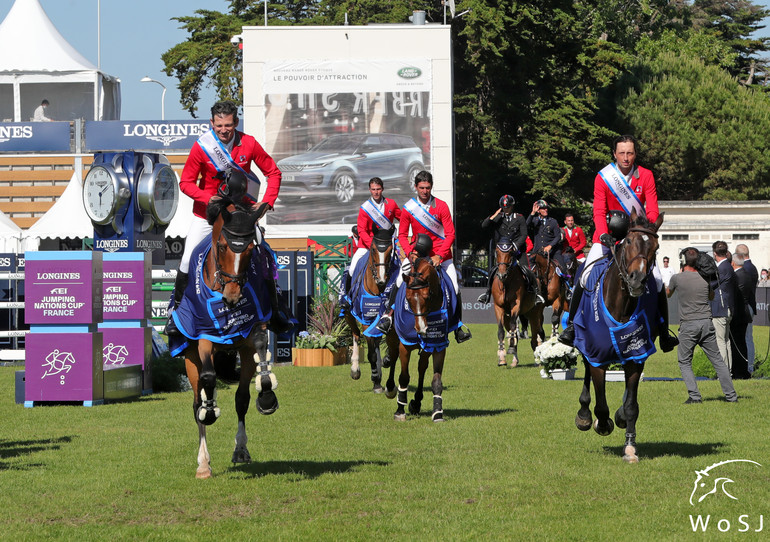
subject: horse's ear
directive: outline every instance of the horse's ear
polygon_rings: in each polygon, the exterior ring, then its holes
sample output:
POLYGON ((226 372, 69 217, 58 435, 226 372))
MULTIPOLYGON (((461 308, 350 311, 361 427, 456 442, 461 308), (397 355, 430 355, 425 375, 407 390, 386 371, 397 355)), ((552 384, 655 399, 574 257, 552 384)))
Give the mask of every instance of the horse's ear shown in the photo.
POLYGON ((664 218, 665 212, 661 212, 653 225, 654 231, 658 231, 664 220, 664 218))
POLYGON ((632 208, 630 216, 630 223, 632 223, 632 224, 637 220, 638 216, 636 212, 635 208, 632 208))

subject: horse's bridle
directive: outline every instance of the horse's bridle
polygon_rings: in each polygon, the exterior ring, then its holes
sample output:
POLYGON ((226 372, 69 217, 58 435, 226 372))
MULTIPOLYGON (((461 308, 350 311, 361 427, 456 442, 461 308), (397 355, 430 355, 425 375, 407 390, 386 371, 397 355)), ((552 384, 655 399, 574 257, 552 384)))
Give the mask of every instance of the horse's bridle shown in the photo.
POLYGON ((625 238, 617 245, 611 247, 613 258, 617 264, 618 272, 626 287, 630 289, 630 275, 628 272, 628 266, 638 259, 644 261, 648 270, 650 269, 648 256, 640 253, 633 257, 630 261, 626 261, 625 254, 623 250, 618 251, 618 248, 626 242, 628 233, 635 232, 649 235, 657 239, 659 235, 653 230, 636 226, 629 229, 625 238))
MULTIPOLYGON (((241 289, 244 285, 247 279, 248 265, 244 272, 235 274, 228 273, 223 270, 219 261, 219 243, 223 236, 223 231, 234 236, 244 237, 223 227, 218 239, 212 249, 215 250, 215 270, 214 279, 216 283, 220 285, 223 291, 228 283, 236 283, 241 289)), ((227 243, 227 239, 225 237, 225 243, 227 243)))
MULTIPOLYGON (((411 262, 411 270, 407 276, 409 278, 413 280, 407 284, 407 289, 412 290, 421 290, 425 288, 430 288, 430 284, 417 270, 415 263, 422 258, 418 258, 415 262, 411 262)), ((429 315, 429 311, 424 313, 413 313, 415 317, 425 317, 429 315)))
MULTIPOLYGON (((386 284, 391 274, 390 265, 391 261, 383 262, 384 263, 376 262, 372 262, 370 259, 370 272, 376 284, 378 280, 378 276, 377 269, 380 267, 385 267, 385 280, 386 284)), ((392 246, 392 242, 381 251, 380 250, 380 246, 374 241, 370 247, 370 251, 373 249, 380 253, 380 254, 386 251, 388 247, 392 246)), ((392 261, 392 252, 390 258, 392 261)))
MULTIPOLYGON (((509 269, 512 265, 513 267, 516 263, 514 258, 511 262, 500 262, 496 256, 495 267, 496 267, 495 274, 501 282, 504 282, 508 275, 509 269), (499 270, 500 265, 505 267, 505 271, 502 275, 499 270)), ((502 243, 498 243, 495 247, 505 254, 510 253, 513 249, 513 244, 502 243)))

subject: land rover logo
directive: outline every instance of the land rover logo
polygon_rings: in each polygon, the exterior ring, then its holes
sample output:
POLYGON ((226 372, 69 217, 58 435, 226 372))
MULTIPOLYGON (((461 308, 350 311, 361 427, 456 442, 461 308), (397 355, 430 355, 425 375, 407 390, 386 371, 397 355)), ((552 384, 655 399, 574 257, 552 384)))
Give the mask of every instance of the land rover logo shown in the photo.
POLYGON ((400 69, 397 73, 399 77, 406 79, 413 79, 418 77, 422 75, 421 69, 414 67, 405 67, 400 69))

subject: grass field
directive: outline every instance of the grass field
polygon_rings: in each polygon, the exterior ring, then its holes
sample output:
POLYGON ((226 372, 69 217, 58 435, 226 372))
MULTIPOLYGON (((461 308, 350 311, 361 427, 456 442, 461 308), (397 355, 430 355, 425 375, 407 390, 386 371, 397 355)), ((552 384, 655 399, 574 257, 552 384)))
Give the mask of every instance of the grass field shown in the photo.
MULTIPOLYGON (((214 478, 203 482, 195 479, 197 432, 192 415, 192 393, 156 394, 133 401, 94 407, 46 406, 27 409, 13 403, 14 368, 0 368, 0 406, 6 410, 0 434, 0 537, 4 540, 257 540, 614 540, 766 539, 770 520, 770 380, 736 381, 740 403, 726 404, 716 381, 699 382, 704 404, 682 405, 687 395, 682 381, 640 383, 639 464, 629 466, 621 461, 622 429, 605 438, 574 428, 581 382, 542 380, 527 343, 519 347, 523 365, 515 369, 496 368, 494 325, 475 325, 473 341, 450 347, 444 374, 445 424, 432 424, 428 389, 422 416, 394 422, 395 401, 371 393, 366 370, 359 381, 350 380, 348 365, 330 368, 276 367, 280 408, 272 417, 259 416, 253 404, 247 420, 253 464, 235 467, 230 463, 236 426, 232 387, 218 392, 222 416, 208 431, 214 478), (762 464, 730 463, 713 470, 735 481, 724 486, 737 500, 730 499, 720 490, 693 506, 689 502, 697 470, 732 459, 749 459, 762 464), (706 533, 692 531, 691 516, 710 517, 706 533)), ((679 377, 675 353, 654 355, 645 369, 646 376, 679 377)), ((610 382, 607 393, 612 413, 620 403, 624 385, 610 382)), ((767 350, 767 328, 756 328, 758 355, 767 350)))

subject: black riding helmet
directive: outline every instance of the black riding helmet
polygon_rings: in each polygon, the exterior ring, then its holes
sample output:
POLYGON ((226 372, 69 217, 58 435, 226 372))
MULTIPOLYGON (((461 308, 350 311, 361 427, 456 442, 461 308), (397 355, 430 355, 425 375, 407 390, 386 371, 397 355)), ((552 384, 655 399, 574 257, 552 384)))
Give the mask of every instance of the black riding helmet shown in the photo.
POLYGON ((218 188, 218 195, 223 198, 227 198, 236 203, 240 202, 246 194, 248 186, 248 180, 244 172, 239 169, 231 168, 224 171, 223 181, 218 188))
POLYGON ((414 251, 417 252, 420 257, 427 257, 430 253, 433 247, 433 241, 428 235, 423 233, 419 233, 413 248, 414 251))
POLYGON ((509 195, 505 194, 507 195, 502 196, 499 201, 499 207, 503 209, 506 208, 512 208, 515 204, 515 199, 513 196, 509 195))
POLYGON ((630 218, 628 214, 620 210, 609 210, 606 216, 609 233, 611 234, 614 239, 619 240, 625 238, 628 232, 630 225, 630 218))

